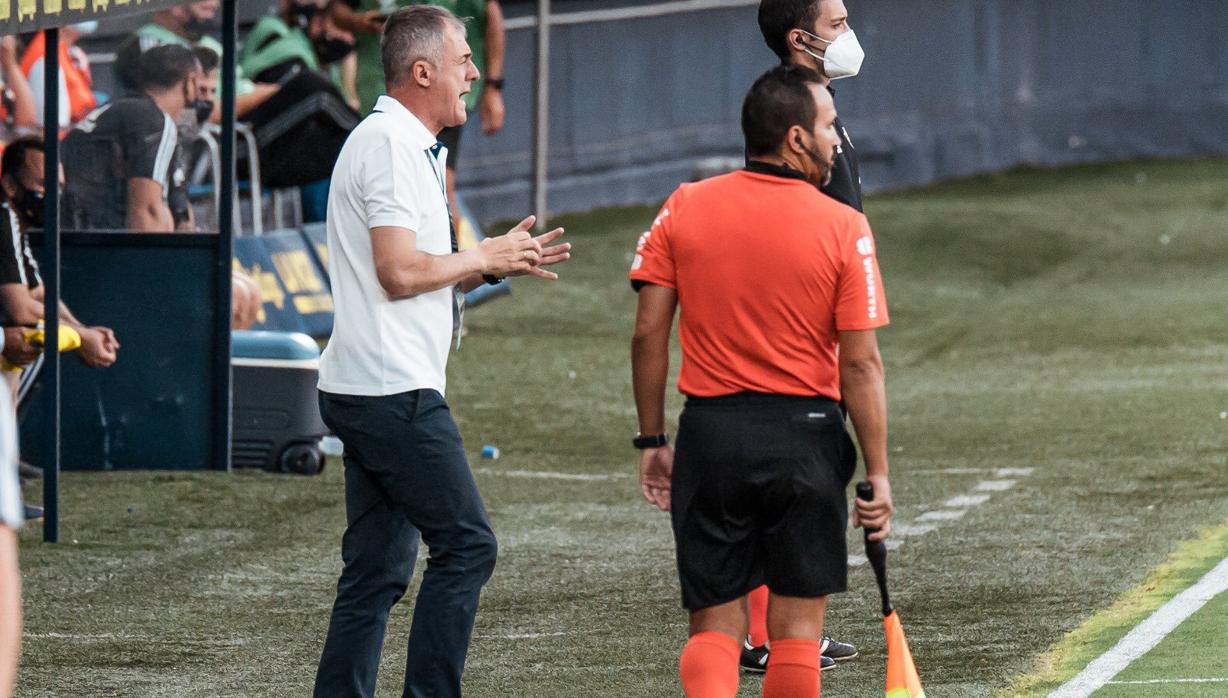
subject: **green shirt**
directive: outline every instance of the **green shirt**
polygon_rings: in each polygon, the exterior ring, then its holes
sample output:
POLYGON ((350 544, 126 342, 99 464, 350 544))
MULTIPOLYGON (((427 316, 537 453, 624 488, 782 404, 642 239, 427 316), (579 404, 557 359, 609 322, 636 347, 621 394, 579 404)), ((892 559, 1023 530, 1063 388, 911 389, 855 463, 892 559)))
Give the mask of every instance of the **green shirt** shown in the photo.
MULTIPOLYGON (((176 34, 167 28, 155 23, 149 23, 138 29, 136 33, 142 53, 151 48, 162 45, 179 45, 190 49, 195 47, 189 40, 176 34)), ((254 91, 254 83, 246 78, 242 67, 236 63, 236 96, 246 95, 254 91)), ((195 44, 213 51, 221 58, 223 51, 221 43, 209 36, 202 36, 195 44)), ((219 73, 219 95, 221 91, 221 81, 226 78, 219 73)))
MULTIPOLYGON (((485 69, 486 0, 369 0, 359 0, 355 12, 377 11, 390 12, 400 7, 427 4, 439 6, 451 11, 467 23, 466 37, 473 54, 473 60, 481 72, 485 69)), ((377 98, 385 91, 379 35, 363 34, 356 38, 357 68, 357 90, 361 105, 360 112, 365 113, 372 109, 377 98)), ((464 99, 470 111, 476 107, 485 77, 484 72, 464 99)))
POLYGON ((246 74, 255 76, 267 69, 293 59, 300 59, 309 69, 318 70, 319 66, 311 41, 301 28, 288 25, 281 17, 267 16, 257 22, 247 37, 239 57, 239 65, 246 74))

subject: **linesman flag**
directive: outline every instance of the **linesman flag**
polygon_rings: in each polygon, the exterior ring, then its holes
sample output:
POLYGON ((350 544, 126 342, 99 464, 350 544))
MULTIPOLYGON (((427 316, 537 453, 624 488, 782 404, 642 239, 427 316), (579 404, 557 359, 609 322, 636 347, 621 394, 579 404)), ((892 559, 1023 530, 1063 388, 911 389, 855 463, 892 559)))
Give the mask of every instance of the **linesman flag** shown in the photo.
MULTIPOLYGON (((925 698, 925 694, 909 648, 899 616, 890 602, 887 586, 886 563, 886 545, 881 541, 870 541, 868 536, 876 531, 866 529, 865 543, 866 555, 873 568, 882 599, 884 619, 884 628, 887 645, 887 666, 885 688, 885 698, 925 698)), ((870 482, 859 482, 855 488, 858 499, 873 500, 873 488, 870 482)))

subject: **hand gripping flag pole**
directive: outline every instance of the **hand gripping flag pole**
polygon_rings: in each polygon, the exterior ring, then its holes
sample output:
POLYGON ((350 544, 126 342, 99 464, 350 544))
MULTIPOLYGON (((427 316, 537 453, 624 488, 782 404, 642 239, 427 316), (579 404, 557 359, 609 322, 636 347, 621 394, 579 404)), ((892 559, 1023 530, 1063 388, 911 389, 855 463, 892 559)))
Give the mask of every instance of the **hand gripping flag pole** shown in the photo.
MULTIPOLYGON (((910 651, 899 616, 890 602, 887 585, 886 558, 886 547, 883 541, 872 541, 868 538, 875 530, 865 529, 865 545, 866 555, 874 571, 883 603, 884 627, 887 645, 887 665, 885 691, 885 698, 925 698, 925 694, 910 651)), ((859 499, 869 501, 873 499, 873 485, 864 481, 856 485, 856 494, 859 499)))

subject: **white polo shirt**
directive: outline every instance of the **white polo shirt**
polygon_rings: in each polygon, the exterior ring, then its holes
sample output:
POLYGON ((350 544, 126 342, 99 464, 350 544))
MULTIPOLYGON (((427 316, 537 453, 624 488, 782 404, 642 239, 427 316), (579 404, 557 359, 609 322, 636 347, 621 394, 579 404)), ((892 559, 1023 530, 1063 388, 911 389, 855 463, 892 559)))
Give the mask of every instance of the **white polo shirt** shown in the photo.
POLYGON ((6 526, 14 530, 19 529, 23 522, 24 508, 21 495, 18 468, 18 456, 17 429, 14 409, 9 395, 9 391, 7 387, 0 389, 0 526, 6 526))
POLYGON ((371 240, 371 228, 391 225, 415 231, 418 250, 440 256, 452 253, 449 215, 444 185, 446 149, 432 155, 437 139, 404 105, 387 95, 379 97, 373 112, 358 125, 345 142, 332 174, 327 212, 328 264, 335 309, 333 333, 320 361, 319 390, 330 393, 369 396, 389 395, 420 389, 445 390, 445 371, 452 331, 453 289, 444 288, 410 298, 391 299, 377 279, 371 240))

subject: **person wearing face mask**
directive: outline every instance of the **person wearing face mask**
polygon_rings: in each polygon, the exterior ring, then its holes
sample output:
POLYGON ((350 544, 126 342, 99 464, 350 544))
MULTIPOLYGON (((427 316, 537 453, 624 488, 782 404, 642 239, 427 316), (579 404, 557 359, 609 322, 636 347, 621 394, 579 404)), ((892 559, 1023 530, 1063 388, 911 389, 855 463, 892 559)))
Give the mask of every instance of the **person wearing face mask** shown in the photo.
MULTIPOLYGON (((832 81, 858 75, 865 54, 848 22, 848 13, 843 0, 761 0, 757 20, 765 41, 783 63, 808 67, 819 74, 821 82, 834 99, 832 81)), ((829 180, 820 186, 821 191, 832 198, 862 212, 861 180, 855 150, 844 124, 837 118, 836 127, 841 140, 829 180)), ((743 669, 754 672, 763 672, 768 662, 767 621, 768 588, 763 587, 750 594, 750 632, 744 644, 741 660, 743 669)), ((857 651, 854 645, 825 636, 822 640, 823 649, 822 666, 824 670, 835 668, 837 662, 856 658, 857 651)))
POLYGON ((349 132, 357 125, 360 117, 340 88, 343 82, 338 62, 353 60, 353 37, 333 26, 327 10, 331 0, 282 0, 278 14, 261 18, 247 38, 238 60, 248 73, 263 81, 274 81, 281 85, 281 92, 248 115, 260 144, 261 179, 270 187, 307 187, 303 193, 304 213, 315 220, 322 220, 331 169, 349 132))
MULTIPOLYGON (((833 97, 837 94, 832 86, 833 81, 856 76, 860 71, 865 54, 848 20, 849 16, 844 0, 762 0, 758 13, 759 26, 766 43, 783 63, 805 66, 819 73, 824 86, 833 97)), ((823 193, 859 211, 863 210, 861 181, 855 148, 844 125, 838 121, 837 128, 841 143, 830 183, 821 188, 823 193)))
MULTIPOLYGON (((0 212, 0 309, 1 321, 6 330, 6 344, 14 340, 6 328, 32 328, 44 320, 43 288, 38 266, 28 242, 28 232, 43 226, 44 168, 44 144, 41 136, 25 136, 9 144, 0 160, 0 187, 3 191, 4 202, 0 212)), ((103 368, 114 364, 120 346, 112 329, 100 326, 85 326, 63 302, 60 307, 61 321, 80 335, 82 343, 77 355, 88 367, 103 368)), ((42 352, 30 358, 34 362, 20 372, 5 371, 5 375, 15 393, 15 401, 20 407, 41 370, 42 352)))
MULTIPOLYGON (((828 595, 844 591, 847 583, 847 489, 858 460, 838 404, 847 400, 876 492, 887 489, 886 400, 875 330, 887 324, 888 314, 871 231, 864 215, 817 191, 832 180, 839 144, 834 103, 817 72, 788 64, 769 71, 752 86, 741 111, 748 166, 743 170, 680 187, 665 203, 650 230, 640 238, 628 277, 639 294, 631 349, 633 387, 639 423, 640 479, 644 499, 670 514, 684 609, 690 614, 689 638, 678 663, 683 687, 689 698, 733 698, 738 692, 740 651, 748 629, 747 594, 765 583, 771 590, 767 623, 772 649, 761 693, 766 698, 819 696, 821 640, 828 595), (679 326, 682 360, 677 389, 688 397, 679 421, 676 453, 668 441, 664 403, 673 323, 678 306, 684 307, 679 326)), ((889 497, 855 504, 853 524, 889 534, 891 510, 889 497)))
POLYGON ((206 119, 214 105, 201 97, 202 70, 191 49, 170 45, 153 48, 141 57, 140 74, 141 96, 117 99, 97 109, 70 131, 63 144, 63 164, 68 178, 63 200, 66 228, 164 233, 178 229, 172 204, 172 191, 182 186, 186 178, 179 156, 179 124, 206 119))
POLYGON ((277 14, 265 16, 258 21, 246 38, 239 60, 246 73, 261 81, 280 82, 290 73, 303 70, 318 71, 333 65, 350 55, 354 49, 353 36, 330 25, 328 13, 331 0, 281 0, 277 14))
MULTIPOLYGON (((141 27, 121 45, 117 52, 115 67, 119 85, 126 93, 139 93, 139 68, 141 55, 152 48, 167 45, 178 45, 189 49, 198 46, 209 48, 220 56, 224 53, 220 42, 207 33, 215 29, 221 0, 200 0, 154 12, 151 22, 141 27)), ((242 119, 278 92, 280 87, 276 84, 256 83, 247 77, 241 66, 236 64, 235 76, 236 112, 237 118, 242 119)), ((215 123, 220 123, 220 108, 216 107, 209 120, 215 123)))

